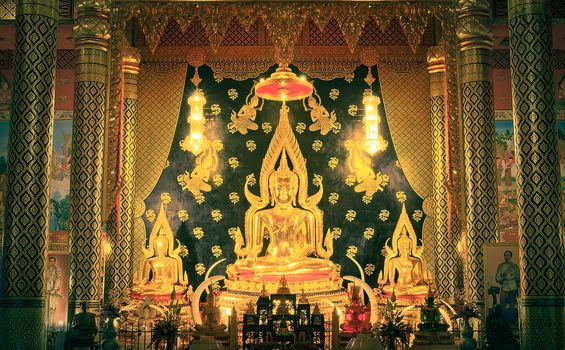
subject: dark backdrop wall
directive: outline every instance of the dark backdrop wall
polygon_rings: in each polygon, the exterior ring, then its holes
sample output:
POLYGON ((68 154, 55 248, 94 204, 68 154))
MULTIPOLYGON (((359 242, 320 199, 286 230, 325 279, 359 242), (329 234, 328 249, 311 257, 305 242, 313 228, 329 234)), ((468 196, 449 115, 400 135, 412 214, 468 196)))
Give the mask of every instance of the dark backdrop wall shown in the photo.
MULTIPOLYGON (((203 281, 207 269, 219 259, 228 259, 216 267, 209 275, 224 274, 227 265, 235 260, 234 243, 229 230, 238 227, 244 231, 244 213, 249 206, 243 192, 246 176, 252 174, 258 179, 262 160, 278 122, 280 103, 265 101, 262 111, 258 111, 256 121, 259 128, 244 135, 230 128, 230 113, 239 111, 254 84, 254 80, 237 81, 226 79, 216 81, 212 70, 205 66, 199 69, 199 75, 203 79, 199 86, 206 96, 206 137, 217 146, 218 168, 211 173, 208 183, 212 189, 197 197, 189 191, 183 190, 178 177, 194 170, 196 158, 193 154, 182 150, 179 144, 189 133, 187 100, 195 88, 190 79, 194 74, 194 67, 188 69, 176 130, 166 165, 155 187, 146 200, 145 224, 149 235, 161 201, 165 200, 167 216, 174 234, 189 249, 189 255, 182 260, 194 289, 203 281)), ((391 237, 404 201, 416 233, 420 239, 424 217, 422 209, 422 199, 413 191, 400 167, 388 127, 384 107, 386 100, 379 106, 381 118, 380 133, 389 146, 370 157, 372 172, 388 177, 388 183, 369 199, 364 192, 357 192, 354 174, 347 164, 349 146, 355 141, 363 142, 364 133, 362 119, 363 111, 362 99, 364 90, 369 87, 363 78, 367 75, 367 67, 358 67, 352 80, 337 79, 330 81, 312 80, 323 106, 330 112, 335 111, 337 118, 335 127, 325 135, 309 130, 311 120, 301 101, 288 103, 290 121, 307 163, 310 184, 309 195, 318 189, 312 183, 315 174, 323 177, 324 194, 319 206, 324 212, 324 232, 330 229, 335 234, 333 261, 341 266, 342 275, 360 275, 359 268, 345 255, 353 256, 363 268, 368 283, 374 287, 384 260, 381 251, 387 239, 391 237)), ((371 72, 377 79, 372 87, 374 94, 381 96, 377 67, 371 72)), ((259 181, 251 189, 259 195, 259 181)), ((275 70, 274 66, 264 77, 275 70)))

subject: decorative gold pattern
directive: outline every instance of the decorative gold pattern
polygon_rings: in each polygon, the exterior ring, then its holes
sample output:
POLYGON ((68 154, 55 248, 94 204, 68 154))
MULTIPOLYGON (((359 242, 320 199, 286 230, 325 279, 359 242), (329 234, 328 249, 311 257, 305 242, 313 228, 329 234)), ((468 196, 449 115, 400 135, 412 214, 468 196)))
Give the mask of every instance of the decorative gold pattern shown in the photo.
MULTIPOLYGON (((365 45, 409 44, 414 50, 422 41, 423 34, 431 17, 435 16, 441 20, 447 18, 446 13, 453 11, 454 5, 440 1, 436 3, 421 2, 408 4, 395 3, 335 2, 331 3, 315 2, 271 2, 231 3, 201 2, 197 4, 192 3, 134 2, 119 2, 116 6, 119 12, 125 12, 138 17, 150 50, 154 51, 161 38, 166 35, 167 23, 173 18, 183 33, 196 22, 200 22, 207 36, 205 43, 186 45, 188 46, 211 45, 212 51, 216 52, 220 44, 226 45, 226 30, 239 26, 248 31, 260 17, 273 42, 275 61, 284 66, 292 62, 294 46, 299 37, 308 15, 314 25, 308 22, 306 27, 317 33, 329 30, 334 31, 338 27, 343 37, 337 36, 335 40, 340 47, 344 42, 353 53, 358 43, 365 45), (400 41, 389 43, 386 39, 382 40, 391 28, 400 29, 407 35, 400 34, 400 41), (372 27, 365 31, 366 23, 372 27), (397 16, 399 20, 392 21, 397 16)), ((258 45, 264 44, 265 33, 258 29, 251 35, 256 35, 258 45)), ((311 43, 317 42, 314 36, 311 43)), ((306 38, 307 45, 311 38, 306 38)))
POLYGON ((420 160, 425 159, 430 159, 432 155, 432 144, 431 129, 429 117, 429 79, 425 67, 425 58, 421 56, 381 56, 381 62, 388 62, 379 66, 379 76, 385 109, 393 142, 398 156, 399 162, 409 182, 419 196, 425 198, 432 195, 432 168, 430 162, 420 160), (411 118, 403 117, 407 115, 411 118))
POLYGON ((95 307, 99 304, 101 295, 101 247, 103 172, 104 130, 104 118, 106 110, 107 64, 108 32, 109 28, 108 15, 108 1, 83 0, 77 4, 77 21, 73 32, 76 39, 77 61, 75 68, 75 97, 73 122, 70 203, 69 239, 71 255, 70 268, 69 317, 72 317, 78 304, 83 301, 89 302, 91 307, 95 307))
POLYGON ((46 335, 45 312, 45 277, 50 193, 49 178, 52 153, 55 85, 57 13, 58 1, 39 1, 18 2, 16 9, 16 39, 15 62, 10 115, 10 123, 5 222, 5 231, 2 257, 2 291, 0 301, 0 333, 3 349, 45 348, 46 335))
POLYGON ((510 52, 514 117, 514 131, 516 146, 518 217, 519 250, 520 260, 521 333, 522 348, 527 350, 541 348, 560 348, 565 341, 562 330, 565 320, 565 275, 562 270, 565 265, 565 242, 563 238, 563 211, 561 194, 557 127, 554 108, 553 69, 551 58, 551 17, 549 13, 549 2, 536 2, 529 0, 511 0, 509 4, 510 52))
POLYGON ((157 182, 165 165, 174 134, 183 93, 186 74, 187 65, 178 63, 162 61, 142 62, 139 77, 138 98, 139 104, 136 149, 136 153, 144 156, 136 157, 135 169, 136 183, 136 199, 142 201, 148 196, 157 182), (154 143, 154 139, 160 139, 158 143, 154 143))
POLYGON ((490 51, 492 40, 489 36, 490 31, 490 2, 485 0, 461 1, 461 9, 459 13, 459 27, 458 34, 461 57, 462 92, 461 101, 464 137, 466 196, 466 236, 467 256, 465 269, 466 297, 476 302, 481 302, 485 299, 483 249, 485 243, 492 243, 497 240, 498 214, 494 130, 494 111, 490 64, 490 51))
POLYGON ((133 234, 134 199, 135 181, 135 131, 137 120, 137 78, 140 60, 137 50, 131 48, 123 56, 124 84, 124 96, 122 155, 122 184, 119 196, 119 217, 116 212, 108 224, 108 235, 113 247, 107 263, 107 271, 105 293, 116 290, 122 293, 131 288, 133 267, 132 262, 132 250, 138 247, 132 246, 133 234), (119 225, 115 225, 114 220, 119 220, 119 225))

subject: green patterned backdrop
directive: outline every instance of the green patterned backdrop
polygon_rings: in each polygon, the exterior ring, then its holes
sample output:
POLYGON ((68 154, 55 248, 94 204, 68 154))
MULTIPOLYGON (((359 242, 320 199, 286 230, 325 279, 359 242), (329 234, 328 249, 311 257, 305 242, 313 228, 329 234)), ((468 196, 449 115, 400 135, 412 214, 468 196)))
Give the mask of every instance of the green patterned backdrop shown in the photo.
MULTIPOLYGON (((196 158, 193 154, 182 150, 179 143, 189 134, 187 99, 195 89, 190 79, 194 74, 194 68, 189 68, 177 126, 169 156, 158 183, 145 201, 146 211, 144 217, 148 235, 158 212, 160 201, 164 200, 171 227, 177 238, 188 247, 189 254, 183 261, 191 284, 195 287, 202 281, 207 270, 215 261, 227 257, 210 275, 223 274, 227 264, 236 260, 233 251, 234 242, 230 237, 230 228, 239 227, 243 232, 245 211, 248 207, 243 191, 246 176, 252 174, 258 179, 262 160, 278 122, 280 102, 265 102, 262 111, 257 112, 258 129, 242 134, 230 125, 230 116, 233 110, 236 114, 244 104, 253 84, 253 80, 237 81, 226 79, 215 81, 212 70, 205 66, 198 70, 203 81, 199 84, 206 97, 206 136, 216 150, 200 158, 201 165, 217 162, 217 169, 211 172, 207 184, 196 184, 194 177, 187 176, 195 169, 196 158), (199 186, 201 192, 182 189, 181 183, 192 189, 199 186)), ((424 217, 422 209, 422 200, 409 185, 399 164, 390 136, 383 105, 379 106, 381 118, 380 131, 387 147, 371 157, 370 177, 360 184, 347 163, 353 141, 363 142, 362 95, 367 86, 363 79, 367 73, 367 67, 358 67, 352 80, 337 79, 330 81, 312 80, 323 105, 330 113, 334 110, 337 118, 332 129, 325 135, 309 129, 312 122, 301 101, 288 103, 290 110, 289 117, 307 164, 311 195, 317 189, 312 183, 316 174, 323 178, 324 196, 319 206, 324 212, 324 232, 331 229, 335 236, 333 261, 341 266, 343 275, 360 275, 357 267, 346 255, 354 256, 364 270, 369 284, 374 286, 384 260, 381 251, 387 239, 391 237, 404 200, 417 234, 420 239, 424 217)), ((373 93, 381 96, 378 79, 373 85, 373 93)), ((258 183, 251 187, 255 193, 259 193, 258 183)), ((373 68, 373 75, 378 76, 377 69, 373 68)))

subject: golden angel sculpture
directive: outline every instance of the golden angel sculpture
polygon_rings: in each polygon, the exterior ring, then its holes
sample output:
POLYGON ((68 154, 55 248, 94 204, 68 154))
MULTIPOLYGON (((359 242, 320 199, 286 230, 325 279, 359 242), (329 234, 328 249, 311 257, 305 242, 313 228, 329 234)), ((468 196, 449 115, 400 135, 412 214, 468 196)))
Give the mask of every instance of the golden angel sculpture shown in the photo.
POLYGON ((324 190, 320 181, 318 192, 311 196, 307 195, 308 181, 306 163, 290 125, 287 107, 283 104, 278 125, 263 161, 260 176, 260 196, 252 194, 247 180, 244 190, 247 199, 251 205, 245 215, 245 236, 238 230, 235 236, 235 253, 239 258, 227 272, 231 281, 250 281, 271 284, 275 287, 284 274, 293 289, 293 283, 313 281, 336 281, 339 277, 336 267, 329 259, 333 252, 333 238, 329 230, 324 239, 323 224, 323 213, 317 206, 324 190))
POLYGON ((423 247, 417 245, 417 238, 403 203, 402 211, 392 237, 386 242, 385 247, 386 254, 383 271, 379 273, 378 283, 382 291, 386 295, 391 295, 393 291, 397 297, 405 299, 418 300, 426 297, 431 279, 426 269, 425 262, 423 255, 423 247), (390 239, 393 242, 389 245, 390 239))
POLYGON ((166 217, 163 203, 161 203, 160 210, 149 238, 148 247, 146 242, 142 247, 144 258, 141 262, 138 272, 134 275, 134 286, 133 291, 139 295, 170 295, 174 288, 181 293, 188 284, 188 279, 186 273, 183 269, 181 255, 186 252, 186 247, 181 245, 179 241, 174 239, 173 234, 166 217))

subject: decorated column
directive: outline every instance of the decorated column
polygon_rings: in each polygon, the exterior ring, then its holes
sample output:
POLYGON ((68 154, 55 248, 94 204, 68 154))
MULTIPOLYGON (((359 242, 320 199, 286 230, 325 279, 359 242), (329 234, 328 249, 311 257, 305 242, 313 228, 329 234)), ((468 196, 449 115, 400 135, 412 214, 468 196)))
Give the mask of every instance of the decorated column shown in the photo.
POLYGON ((50 197, 49 177, 52 154, 54 111, 54 83, 56 64, 56 35, 58 16, 58 0, 36 1, 16 1, 16 34, 12 102, 10 110, 10 123, 4 243, 2 258, 2 296, 0 300, 0 340, 2 349, 39 349, 46 347, 46 321, 45 276, 50 197))
POLYGON ((562 218, 563 212, 560 189, 560 173, 556 117, 554 106, 553 72, 551 34, 550 1, 509 0, 510 53, 513 101, 513 112, 516 152, 519 228, 520 284, 520 316, 522 349, 561 349, 565 341, 563 330, 565 326, 565 246, 562 218))
POLYGON ((484 272, 483 251, 485 243, 496 242, 498 235, 498 208, 495 155, 494 110, 490 59, 492 46, 492 24, 489 0, 460 0, 459 24, 457 31, 461 61, 461 108, 463 123, 465 166, 465 181, 466 209, 465 214, 467 254, 465 268, 465 284, 466 298, 479 304, 484 303, 484 272))
POLYGON ((76 3, 76 23, 73 32, 75 40, 76 59, 75 64, 75 96, 73 120, 71 181, 70 188, 70 223, 69 227, 71 258, 70 268, 69 321, 80 302, 87 302, 91 308, 97 308, 100 302, 102 281, 101 254, 102 204, 103 150, 106 104, 108 65, 109 2, 102 0, 81 0, 76 3))
POLYGON ((107 264, 106 295, 112 291, 117 291, 120 297, 132 284, 132 249, 141 249, 141 247, 132 247, 133 233, 133 215, 135 180, 134 172, 135 164, 135 131, 137 120, 137 90, 140 56, 138 50, 134 48, 128 48, 122 56, 122 66, 124 86, 123 95, 123 112, 121 156, 121 188, 119 194, 119 210, 111 215, 119 219, 119 223, 111 222, 108 231, 112 249, 107 264))
POLYGON ((445 107, 446 79, 445 74, 446 70, 445 53, 443 46, 429 48, 427 57, 428 69, 430 76, 430 98, 433 150, 433 175, 435 245, 436 254, 435 275, 435 284, 440 295, 444 298, 452 300, 459 288, 461 277, 461 260, 457 249, 460 233, 459 226, 450 224, 452 216, 450 209, 452 205, 447 187, 449 167, 448 162, 448 128, 445 107))

